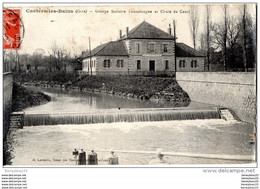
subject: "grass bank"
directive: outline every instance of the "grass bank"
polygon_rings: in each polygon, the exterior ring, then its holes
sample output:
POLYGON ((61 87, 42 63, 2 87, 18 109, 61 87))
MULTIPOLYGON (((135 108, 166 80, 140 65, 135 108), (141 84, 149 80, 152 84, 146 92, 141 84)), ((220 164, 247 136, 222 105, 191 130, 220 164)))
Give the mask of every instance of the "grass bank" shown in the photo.
POLYGON ((74 83, 73 85, 80 88, 82 90, 86 90, 104 92, 111 94, 115 94, 143 99, 152 100, 167 100, 181 102, 185 102, 190 101, 188 94, 184 91, 182 89, 177 82, 174 77, 158 77, 126 76, 87 76, 81 80, 74 83))
POLYGON ((28 89, 19 85, 15 83, 13 84, 12 111, 20 111, 28 107, 44 104, 50 101, 52 99, 49 96, 41 92, 36 91, 28 89))
POLYGON ((157 77, 135 76, 86 76, 81 78, 77 75, 72 73, 56 72, 45 72, 39 72, 38 74, 34 73, 26 73, 18 74, 14 77, 17 82, 22 83, 30 83, 33 85, 39 86, 41 83, 48 84, 50 87, 54 87, 55 85, 59 85, 72 90, 76 88, 77 90, 79 89, 83 91, 97 92, 108 93, 110 94, 126 96, 130 98, 137 98, 149 100, 163 100, 179 102, 189 102, 190 98, 186 92, 182 90, 175 78, 176 77, 157 77))

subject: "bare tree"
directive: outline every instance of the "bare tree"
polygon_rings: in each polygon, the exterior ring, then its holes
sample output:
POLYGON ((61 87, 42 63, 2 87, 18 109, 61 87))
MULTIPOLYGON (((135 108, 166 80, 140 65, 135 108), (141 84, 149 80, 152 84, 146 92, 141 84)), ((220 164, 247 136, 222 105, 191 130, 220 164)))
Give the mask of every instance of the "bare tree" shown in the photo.
POLYGON ((224 19, 222 23, 212 25, 211 27, 213 34, 212 42, 215 49, 221 49, 222 51, 223 57, 224 69, 227 70, 227 53, 228 29, 229 28, 228 25, 232 22, 229 22, 228 16, 227 14, 228 8, 226 4, 224 5, 223 6, 224 19))
POLYGON ((239 38, 240 38, 241 32, 240 32, 241 30, 238 18, 233 16, 228 20, 227 25, 227 46, 231 48, 233 48, 234 44, 238 42, 239 38))
POLYGON ((200 45, 199 50, 203 52, 206 52, 207 50, 206 41, 206 37, 205 33, 201 33, 200 35, 199 42, 200 40, 200 45))
POLYGON ((247 61, 246 46, 246 4, 244 4, 243 7, 243 15, 242 19, 243 27, 243 62, 245 71, 248 71, 247 66, 247 61))
POLYGON ((57 45, 56 41, 55 40, 52 44, 51 48, 52 54, 50 60, 51 58, 51 60, 55 65, 55 69, 58 71, 64 70, 66 72, 67 67, 69 63, 70 54, 64 47, 57 45))
POLYGON ((28 64, 30 57, 30 55, 26 53, 22 54, 20 56, 20 62, 21 64, 20 65, 24 67, 24 70, 29 70, 27 69, 29 64, 28 64))
POLYGON ((224 16, 224 28, 223 43, 223 58, 225 72, 227 69, 227 22, 228 24, 227 9, 228 9, 227 4, 224 4, 223 8, 224 16))
POLYGON ((210 5, 206 5, 206 42, 207 46, 206 44, 207 48, 207 62, 208 72, 210 69, 210 56, 209 58, 210 54, 209 55, 210 51, 210 36, 211 20, 211 12, 210 5))
POLYGON ((6 72, 15 71, 17 63, 17 54, 12 50, 4 50, 3 53, 3 61, 4 65, 3 69, 5 69, 2 71, 6 72))
POLYGON ((45 53, 43 49, 39 48, 37 50, 36 48, 31 58, 31 63, 34 67, 36 73, 38 73, 38 67, 42 65, 43 63, 43 58, 45 53))
POLYGON ((190 16, 190 29, 192 37, 193 42, 193 46, 195 50, 196 48, 197 35, 199 23, 198 10, 196 5, 192 5, 191 7, 190 16))

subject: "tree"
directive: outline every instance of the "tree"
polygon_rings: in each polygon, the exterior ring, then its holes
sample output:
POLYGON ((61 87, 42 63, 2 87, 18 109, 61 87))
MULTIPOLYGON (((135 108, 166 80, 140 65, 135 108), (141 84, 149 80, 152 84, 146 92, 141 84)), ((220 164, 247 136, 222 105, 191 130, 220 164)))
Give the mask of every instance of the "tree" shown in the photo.
POLYGON ((243 67, 245 71, 248 71, 248 68, 253 68, 255 67, 256 59, 256 21, 252 19, 251 15, 249 14, 245 11, 245 17, 243 20, 244 14, 243 12, 242 18, 240 24, 239 23, 241 29, 241 34, 242 32, 239 42, 243 50, 243 57, 242 55, 243 63, 243 67), (244 62, 244 60, 245 58, 246 62, 244 62))
POLYGON ((17 60, 17 56, 16 52, 13 51, 15 50, 4 50, 3 53, 3 65, 4 63, 3 68, 4 70, 2 71, 7 72, 14 71, 16 70, 17 60))
POLYGON ((222 9, 223 9, 223 13, 224 15, 223 20, 224 18, 223 22, 216 24, 212 24, 211 29, 212 27, 213 36, 212 40, 214 48, 222 51, 223 57, 224 69, 227 70, 227 46, 228 28, 228 24, 230 24, 227 13, 228 9, 227 5, 225 4, 222 9))
POLYGON ((37 49, 36 49, 31 57, 31 65, 35 67, 34 68, 37 74, 38 74, 38 67, 42 65, 43 63, 43 58, 45 53, 43 49, 39 48, 37 49))
POLYGON ((190 29, 192 37, 193 42, 193 46, 195 50, 196 49, 197 35, 199 23, 198 10, 196 5, 192 5, 191 7, 190 18, 190 29))
POLYGON ((210 18, 211 20, 211 12, 210 5, 206 5, 206 38, 207 54, 207 62, 208 72, 210 69, 210 34, 211 22, 210 18))
POLYGON ((223 58, 225 72, 227 69, 227 61, 226 63, 227 57, 226 55, 227 51, 227 25, 228 21, 227 12, 227 4, 224 4, 223 8, 224 16, 224 28, 223 43, 223 51, 224 49, 223 58))
POLYGON ((26 71, 28 67, 26 67, 30 65, 29 64, 30 55, 26 53, 22 54, 20 54, 20 59, 21 67, 22 65, 25 69, 26 71))
POLYGON ((247 71, 248 68, 255 68, 256 37, 255 35, 256 31, 252 17, 246 11, 243 4, 243 10, 240 16, 236 16, 226 17, 225 21, 226 20, 223 24, 219 23, 214 25, 213 30, 213 45, 216 50, 221 50, 223 57, 223 61, 226 68, 232 70, 236 69, 243 70, 247 71))
POLYGON ((246 46, 246 4, 244 4, 243 7, 243 15, 242 19, 243 27, 243 46, 242 44, 243 48, 243 62, 245 71, 248 71, 247 66, 247 61, 246 46))
POLYGON ((58 71, 64 70, 66 72, 67 67, 69 63, 70 54, 64 47, 57 45, 56 41, 55 40, 52 44, 51 49, 52 52, 50 60, 51 59, 52 63, 53 62, 55 66, 55 70, 58 71))

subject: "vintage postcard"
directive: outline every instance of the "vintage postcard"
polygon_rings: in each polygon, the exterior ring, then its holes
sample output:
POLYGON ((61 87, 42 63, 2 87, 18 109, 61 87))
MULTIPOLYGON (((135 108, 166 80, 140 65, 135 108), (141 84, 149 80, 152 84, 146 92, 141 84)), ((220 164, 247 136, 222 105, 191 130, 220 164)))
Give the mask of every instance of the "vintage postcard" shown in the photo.
POLYGON ((223 165, 255 167, 257 162, 256 87, 256 19, 256 4, 252 3, 206 4, 80 4, 27 4, 3 3, 3 118, 3 167, 110 167, 131 166, 156 167, 195 166, 219 166, 223 165))

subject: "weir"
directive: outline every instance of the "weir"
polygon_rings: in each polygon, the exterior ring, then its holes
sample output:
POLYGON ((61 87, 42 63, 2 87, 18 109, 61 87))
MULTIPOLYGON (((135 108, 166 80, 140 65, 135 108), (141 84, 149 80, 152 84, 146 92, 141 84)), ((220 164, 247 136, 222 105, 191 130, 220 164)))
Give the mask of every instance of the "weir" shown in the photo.
POLYGON ((26 112, 24 118, 24 125, 27 126, 53 125, 64 124, 87 124, 102 123, 125 122, 134 122, 157 121, 184 120, 207 119, 220 119, 219 111, 217 109, 203 110, 196 110, 174 109, 135 109, 133 110, 127 109, 125 110, 104 110, 101 112, 91 111, 87 113, 82 112, 78 113, 63 112, 57 113, 46 113, 26 112))

